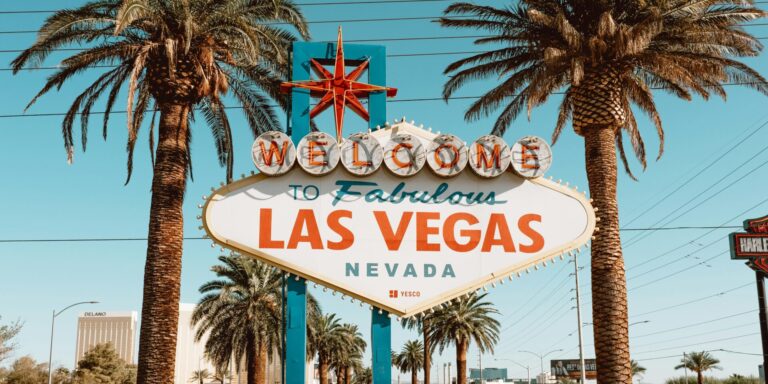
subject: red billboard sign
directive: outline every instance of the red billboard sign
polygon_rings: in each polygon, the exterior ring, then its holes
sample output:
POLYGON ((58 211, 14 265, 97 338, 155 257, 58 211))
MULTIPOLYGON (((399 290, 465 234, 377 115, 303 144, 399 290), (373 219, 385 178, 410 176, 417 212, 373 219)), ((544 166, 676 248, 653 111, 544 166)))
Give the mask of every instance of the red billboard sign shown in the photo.
POLYGON ((764 217, 745 221, 744 226, 746 233, 731 233, 730 238, 732 259, 736 259, 747 260, 750 266, 754 269, 762 270, 763 272, 768 273, 768 216, 764 217))

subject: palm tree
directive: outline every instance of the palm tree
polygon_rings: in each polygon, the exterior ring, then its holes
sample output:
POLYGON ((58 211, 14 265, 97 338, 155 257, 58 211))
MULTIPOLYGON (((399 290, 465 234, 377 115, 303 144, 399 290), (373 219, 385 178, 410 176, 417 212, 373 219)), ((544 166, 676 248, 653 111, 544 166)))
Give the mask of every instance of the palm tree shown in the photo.
POLYGON ((643 375, 646 371, 646 368, 642 366, 635 360, 631 360, 631 370, 632 376, 633 378, 639 375, 643 375))
POLYGON ((454 299, 433 313, 432 321, 440 326, 431 327, 429 337, 441 353, 448 346, 453 344, 456 348, 457 384, 466 384, 466 378, 467 368, 466 364, 467 352, 471 342, 474 341, 481 353, 492 352, 499 338, 499 323, 493 316, 499 313, 490 302, 482 301, 487 295, 472 293, 460 298, 454 299))
POLYGON ((461 2, 449 5, 439 23, 446 27, 480 30, 490 35, 475 40, 476 44, 492 44, 494 49, 458 60, 447 67, 445 72, 451 76, 444 86, 443 95, 446 100, 467 83, 479 79, 490 79, 498 84, 469 106, 465 114, 466 120, 475 120, 501 109, 492 132, 501 136, 524 109, 530 112, 560 90, 564 91, 552 140, 554 144, 569 118, 576 133, 584 137, 587 175, 590 193, 601 220, 592 248, 592 279, 594 328, 599 382, 631 383, 631 370, 629 352, 625 272, 619 233, 619 217, 616 193, 617 161, 616 148, 627 172, 629 168, 623 145, 622 132, 629 137, 636 156, 645 168, 645 150, 631 104, 650 117, 660 138, 659 157, 663 149, 663 129, 651 89, 660 88, 688 101, 695 92, 706 99, 713 93, 725 97, 724 84, 745 85, 767 94, 768 85, 759 73, 733 58, 757 55, 763 47, 758 40, 744 30, 740 24, 766 15, 748 2, 724 0, 624 1, 610 0, 524 0, 517 4, 501 8, 461 2))
POLYGON ((321 314, 315 318, 310 320, 314 325, 308 339, 308 347, 311 353, 307 356, 312 356, 316 353, 318 357, 320 384, 328 384, 328 374, 332 363, 338 359, 348 340, 348 336, 344 328, 335 314, 321 314))
POLYGON ((73 128, 75 117, 80 115, 82 144, 85 151, 89 118, 96 101, 107 91, 106 111, 104 115, 103 136, 107 135, 108 120, 120 89, 127 83, 127 184, 132 172, 134 146, 146 113, 152 112, 149 137, 153 174, 147 253, 145 268, 138 371, 138 383, 167 383, 173 381, 183 238, 183 201, 187 178, 192 176, 191 154, 189 148, 191 133, 189 122, 197 111, 201 112, 214 134, 219 162, 226 167, 226 178, 231 180, 233 159, 232 134, 221 96, 229 90, 240 105, 254 134, 281 127, 276 114, 270 104, 270 98, 285 108, 287 99, 279 95, 279 83, 289 72, 288 51, 296 36, 278 24, 283 23, 296 29, 302 38, 309 38, 306 22, 293 0, 270 1, 266 0, 97 0, 77 8, 57 11, 44 22, 34 43, 12 61, 13 72, 39 65, 55 50, 71 46, 87 48, 64 59, 29 105, 54 88, 58 90, 67 80, 87 69, 109 67, 74 100, 63 121, 62 132, 68 161, 72 161, 74 150, 73 128), (154 119, 159 111, 158 139, 154 138, 154 119))
POLYGON ((343 348, 340 349, 336 355, 334 360, 331 364, 337 375, 337 380, 339 383, 350 384, 351 382, 353 370, 358 369, 362 366, 362 361, 363 354, 367 346, 367 343, 360 332, 357 325, 349 324, 342 324, 342 328, 344 340, 343 348))
POLYGON ((372 369, 369 367, 365 367, 360 371, 355 373, 355 376, 353 380, 353 384, 372 384, 372 369))
POLYGON ((204 384, 204 381, 212 378, 212 376, 208 370, 206 369, 202 369, 204 370, 197 370, 193 371, 192 375, 188 381, 193 382, 198 381, 199 383, 200 384, 204 384))
POLYGON ((400 371, 405 373, 410 371, 411 375, 411 384, 418 384, 417 374, 419 370, 424 369, 424 358, 425 350, 421 341, 415 340, 409 340, 404 345, 400 353, 395 354, 394 364, 400 371))
POLYGON ((433 348, 431 341, 428 337, 429 332, 429 328, 432 323, 430 322, 431 314, 425 313, 420 316, 414 316, 403 319, 402 326, 408 329, 417 329, 421 331, 423 338, 424 356, 423 367, 425 367, 423 374, 425 384, 430 384, 431 356, 433 348))
POLYGON ((192 324, 197 327, 195 338, 199 340, 208 335, 205 346, 206 354, 216 366, 226 367, 234 355, 237 368, 245 356, 248 384, 264 384, 266 380, 266 366, 271 350, 280 350, 281 344, 282 314, 281 301, 282 273, 275 268, 245 256, 219 256, 222 265, 215 265, 211 269, 219 279, 202 284, 199 291, 204 295, 192 314, 192 324))
POLYGON ((709 370, 716 369, 723 369, 717 365, 720 361, 708 352, 703 351, 701 352, 692 352, 685 355, 680 364, 675 367, 675 369, 688 369, 697 373, 697 384, 703 384, 704 380, 703 373, 709 370))

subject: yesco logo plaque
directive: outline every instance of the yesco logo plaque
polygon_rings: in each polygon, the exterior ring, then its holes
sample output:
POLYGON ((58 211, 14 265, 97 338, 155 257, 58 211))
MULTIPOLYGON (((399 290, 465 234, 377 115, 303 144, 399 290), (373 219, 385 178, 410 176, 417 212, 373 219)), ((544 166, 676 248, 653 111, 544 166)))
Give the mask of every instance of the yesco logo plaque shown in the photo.
POLYGON ((551 162, 551 151, 543 140, 527 137, 510 146, 496 136, 484 136, 469 144, 455 136, 434 134, 403 121, 385 129, 353 135, 341 143, 323 133, 310 133, 295 146, 287 136, 273 131, 258 138, 253 147, 253 160, 261 173, 216 189, 203 206, 203 224, 211 239, 222 246, 254 257, 400 316, 412 315, 472 290, 507 279, 583 245, 590 239, 595 226, 595 214, 584 194, 540 177, 551 162))

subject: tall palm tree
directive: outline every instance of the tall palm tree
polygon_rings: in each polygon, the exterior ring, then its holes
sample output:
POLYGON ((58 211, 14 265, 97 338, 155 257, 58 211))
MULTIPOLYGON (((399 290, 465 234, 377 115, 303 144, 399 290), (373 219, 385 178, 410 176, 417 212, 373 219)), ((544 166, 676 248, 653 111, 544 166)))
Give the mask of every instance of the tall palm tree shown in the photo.
POLYGON ((308 346, 311 353, 307 356, 312 356, 316 353, 318 357, 320 384, 329 384, 328 379, 328 373, 334 361, 338 360, 349 339, 343 326, 339 321, 335 314, 324 314, 310 320, 315 325, 309 335, 308 342, 308 346))
POLYGON ((685 355, 680 364, 675 367, 675 369, 688 369, 697 373, 697 384, 703 384, 704 380, 703 373, 713 369, 723 369, 717 365, 721 362, 707 351, 703 351, 701 352, 691 352, 685 355))
POLYGON ((433 348, 431 341, 428 337, 429 331, 431 324, 430 320, 432 316, 428 313, 425 313, 420 316, 413 316, 403 319, 402 326, 408 329, 417 329, 421 331, 423 339, 424 355, 423 367, 425 367, 423 374, 425 384, 429 384, 431 377, 430 370, 431 372, 431 356, 433 348))
POLYGON ((424 358, 425 350, 421 341, 415 340, 409 340, 404 345, 401 351, 395 355, 394 364, 401 372, 411 372, 411 384, 418 384, 417 374, 419 370, 424 369, 424 358))
POLYGON ((196 328, 196 339, 200 340, 207 335, 205 347, 206 353, 216 366, 225 366, 234 355, 237 367, 245 356, 248 384, 264 384, 266 380, 266 363, 272 351, 281 345, 280 340, 282 319, 281 306, 281 293, 282 273, 272 267, 245 256, 219 256, 222 265, 215 265, 210 269, 217 275, 217 280, 210 281, 200 286, 200 292, 204 295, 192 313, 192 323, 196 328))
POLYGON ((192 375, 189 380, 190 382, 194 382, 196 381, 200 384, 204 384, 205 380, 209 380, 213 377, 207 369, 202 369, 204 370, 197 370, 193 371, 192 375))
POLYGON ((441 353, 448 345, 454 345, 456 350, 457 384, 466 384, 467 373, 466 356, 471 342, 474 341, 481 353, 492 352, 495 345, 499 339, 499 322, 493 317, 499 313, 494 307, 492 303, 483 300, 487 295, 472 293, 462 297, 452 300, 433 313, 432 321, 440 326, 431 327, 429 337, 441 353))
POLYGON ((127 183, 132 173, 134 147, 146 113, 152 112, 149 138, 153 175, 140 337, 138 372, 138 383, 165 383, 173 381, 183 238, 183 201, 187 178, 191 177, 190 122, 196 110, 200 112, 213 132, 220 164, 226 167, 226 178, 231 180, 233 159, 232 134, 221 96, 229 90, 240 104, 253 134, 281 127, 271 105, 270 98, 285 108, 287 100, 279 95, 279 83, 289 72, 288 49, 298 36, 279 25, 290 25, 304 38, 308 38, 307 23, 293 0, 96 0, 77 8, 57 11, 44 22, 34 43, 12 61, 13 72, 39 65, 55 50, 72 46, 85 48, 63 60, 30 104, 53 89, 59 90, 66 81, 88 69, 109 67, 74 100, 63 121, 62 132, 68 161, 72 161, 74 150, 73 128, 75 117, 80 115, 82 147, 86 147, 88 123, 95 102, 106 92, 106 110, 104 114, 103 137, 107 135, 108 120, 120 90, 127 83, 127 183), (154 121, 159 111, 156 140, 154 121))
POLYGON ((446 100, 467 83, 479 79, 490 79, 498 84, 469 106, 465 114, 466 120, 474 120, 501 109, 493 129, 494 134, 503 134, 524 108, 529 112, 560 90, 564 91, 552 141, 556 141, 569 118, 576 133, 584 137, 586 168, 590 193, 601 220, 592 247, 592 279, 594 328, 599 382, 631 383, 631 371, 629 353, 625 272, 619 233, 619 217, 616 193, 617 153, 629 173, 622 135, 626 134, 639 161, 645 167, 645 149, 631 105, 648 115, 653 122, 660 139, 659 157, 663 149, 663 129, 651 89, 659 88, 689 101, 693 93, 708 98, 712 93, 725 97, 725 83, 744 85, 767 94, 768 86, 761 74, 733 58, 757 55, 763 47, 758 40, 743 29, 742 23, 762 17, 766 14, 745 1, 717 0, 524 0, 501 8, 456 2, 449 6, 440 22, 445 27, 480 30, 490 35, 476 40, 476 44, 492 44, 493 49, 453 62, 444 71, 452 76, 444 86, 443 94, 446 100))

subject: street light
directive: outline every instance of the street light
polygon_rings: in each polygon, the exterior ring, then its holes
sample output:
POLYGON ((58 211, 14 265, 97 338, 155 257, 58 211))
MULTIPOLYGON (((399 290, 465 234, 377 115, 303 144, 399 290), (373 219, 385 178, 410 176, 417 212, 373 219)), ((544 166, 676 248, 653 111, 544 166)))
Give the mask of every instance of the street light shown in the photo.
POLYGON ((543 359, 548 355, 555 352, 563 351, 563 349, 557 349, 548 352, 542 355, 534 352, 523 350, 522 350, 518 352, 532 354, 540 358, 541 370, 541 372, 542 376, 544 372, 543 367, 543 359))
POLYGON ((509 359, 495 359, 493 360, 500 361, 508 361, 513 363, 527 370, 527 384, 531 384, 530 367, 531 366, 525 366, 513 360, 509 359))
POLYGON ((97 304, 99 301, 85 301, 72 304, 58 311, 58 312, 54 309, 52 313, 52 323, 51 332, 49 353, 48 368, 48 384, 52 384, 52 353, 54 333, 55 320, 58 315, 70 308, 78 305, 85 304, 97 304))

